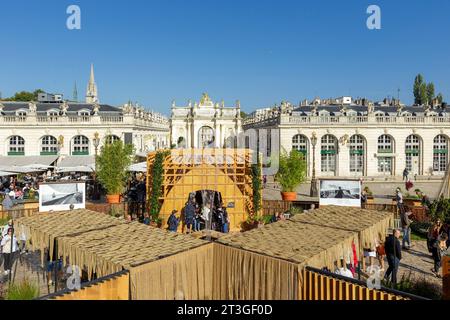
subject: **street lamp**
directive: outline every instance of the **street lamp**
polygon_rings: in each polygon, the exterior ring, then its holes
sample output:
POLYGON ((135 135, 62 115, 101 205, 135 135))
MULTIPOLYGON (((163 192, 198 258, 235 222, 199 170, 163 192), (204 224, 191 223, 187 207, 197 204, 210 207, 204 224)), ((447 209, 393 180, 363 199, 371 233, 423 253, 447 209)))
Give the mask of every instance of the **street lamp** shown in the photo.
POLYGON ((312 177, 311 181, 310 196, 312 197, 316 197, 318 196, 317 185, 316 176, 316 172, 315 167, 316 169, 315 158, 315 150, 317 143, 317 137, 315 132, 313 132, 311 139, 313 158, 312 177))
POLYGON ((94 134, 93 143, 95 150, 94 167, 95 165, 93 179, 94 177, 93 186, 94 188, 92 198, 94 200, 99 200, 98 188, 97 184, 96 169, 97 163, 96 165, 97 159, 98 149, 100 142, 99 133, 97 132, 94 134))

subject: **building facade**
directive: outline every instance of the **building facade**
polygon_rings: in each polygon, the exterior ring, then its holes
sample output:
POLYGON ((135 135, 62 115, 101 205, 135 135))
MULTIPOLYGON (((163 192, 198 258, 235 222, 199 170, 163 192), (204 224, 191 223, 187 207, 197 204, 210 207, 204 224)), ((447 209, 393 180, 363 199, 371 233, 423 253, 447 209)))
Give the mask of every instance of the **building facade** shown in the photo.
POLYGON ((294 106, 288 103, 283 103, 279 106, 263 112, 255 112, 245 120, 243 126, 246 133, 252 128, 258 133, 263 132, 269 136, 272 130, 279 130, 279 150, 289 151, 296 149, 304 154, 308 165, 308 175, 312 176, 312 168, 315 164, 316 177, 344 177, 348 178, 371 177, 388 177, 401 176, 405 168, 413 175, 418 177, 444 175, 448 167, 448 155, 450 131, 450 114, 446 113, 445 107, 425 107, 396 105, 356 105, 351 103, 338 105, 308 105, 294 106))
MULTIPOLYGON (((18 102, 0 101, 0 146, 1 165, 14 165, 7 159, 18 159, 17 157, 30 157, 30 161, 38 161, 40 156, 63 159, 69 157, 75 157, 71 163, 76 166, 77 162, 81 165, 87 161, 78 161, 76 157, 89 156, 91 163, 96 150, 95 141, 99 138, 98 152, 104 142, 120 139, 124 142, 133 145, 136 153, 144 153, 158 149, 169 147, 169 139, 170 135, 169 120, 161 114, 147 111, 143 107, 129 103, 117 108, 106 104, 99 104, 97 86, 95 82, 93 65, 91 67, 90 78, 87 87, 85 103, 63 101, 62 95, 40 94, 37 102, 18 102)), ((19 158, 21 163, 26 163, 23 158, 19 158)))
POLYGON ((0 141, 4 142, 0 145, 0 155, 7 156, 68 155, 72 156, 87 155, 94 155, 93 139, 96 134, 100 139, 100 148, 105 139, 120 139, 125 142, 133 144, 137 153, 168 147, 169 139, 169 120, 162 115, 146 111, 142 108, 127 104, 120 108, 107 105, 65 102, 61 103, 7 102, 0 102, 0 141))
POLYGON ((237 100, 235 107, 225 107, 224 102, 220 104, 212 101, 209 96, 205 93, 198 104, 196 101, 193 105, 190 100, 187 106, 182 107, 176 106, 175 101, 172 106, 171 125, 171 144, 181 147, 192 148, 214 147, 215 148, 232 147, 236 145, 236 136, 242 132, 242 122, 240 112, 240 104, 237 100))

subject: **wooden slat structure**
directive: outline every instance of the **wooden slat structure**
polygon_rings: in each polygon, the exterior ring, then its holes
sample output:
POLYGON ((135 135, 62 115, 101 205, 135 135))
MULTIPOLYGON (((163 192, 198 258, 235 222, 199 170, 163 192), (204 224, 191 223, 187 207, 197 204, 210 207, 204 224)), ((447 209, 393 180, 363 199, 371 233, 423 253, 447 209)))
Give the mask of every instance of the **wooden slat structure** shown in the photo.
POLYGON ((67 290, 41 298, 40 300, 130 300, 129 289, 130 279, 128 271, 121 271, 121 272, 102 278, 93 281, 82 285, 80 290, 72 290, 74 291, 67 290))
POLYGON ((318 270, 314 270, 310 267, 303 269, 303 285, 301 289, 301 295, 300 300, 315 301, 331 300, 332 301, 341 301, 356 300, 360 301, 371 300, 401 300, 420 299, 420 297, 413 297, 409 295, 398 292, 383 290, 370 289, 364 284, 355 280, 346 279, 338 276, 329 274, 327 275, 318 270))
POLYGON ((393 228, 394 224, 394 214, 390 212, 369 210, 357 208, 332 206, 325 206, 308 213, 295 215, 290 221, 313 225, 356 232, 358 235, 358 243, 361 250, 365 248, 372 249, 376 248, 376 243, 384 240, 389 230, 393 228))
MULTIPOLYGON (((159 217, 163 219, 163 225, 165 225, 170 213, 175 209, 181 212, 189 198, 190 193, 205 190, 210 190, 220 192, 224 205, 228 207, 227 211, 230 219, 230 230, 239 230, 242 222, 246 220, 248 216, 254 214, 253 195, 251 167, 253 159, 253 152, 248 149, 208 149, 176 149, 170 150, 164 160, 163 165, 163 177, 162 194, 160 198, 161 208, 159 217)), ((148 154, 147 165, 147 196, 150 197, 153 178, 152 172, 157 152, 148 154)))

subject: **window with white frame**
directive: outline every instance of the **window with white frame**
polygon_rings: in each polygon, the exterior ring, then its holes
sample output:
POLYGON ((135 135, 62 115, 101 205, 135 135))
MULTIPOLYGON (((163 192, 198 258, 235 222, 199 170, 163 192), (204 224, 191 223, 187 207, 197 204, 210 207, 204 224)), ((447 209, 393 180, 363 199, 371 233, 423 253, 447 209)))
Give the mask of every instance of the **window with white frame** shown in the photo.
POLYGON ((294 136, 292 140, 292 149, 295 150, 296 150, 302 153, 306 156, 308 151, 308 140, 306 136, 299 134, 298 134, 294 136))
POLYGON ((48 135, 49 136, 44 136, 41 141, 41 154, 57 154, 58 150, 58 142, 56 138, 48 135))
POLYGON ((413 161, 416 159, 417 162, 420 163, 420 138, 416 135, 411 135, 407 137, 405 146, 406 160, 406 168, 409 172, 413 171, 413 161))
POLYGON ((448 163, 448 140, 446 136, 442 135, 439 135, 434 138, 433 149, 433 170, 436 172, 446 172, 448 163))
POLYGON ((349 142, 350 160, 349 166, 350 172, 357 173, 363 173, 364 169, 364 151, 365 147, 364 138, 360 135, 354 135, 350 138, 349 142))
POLYGON ((393 160, 392 155, 394 151, 394 141, 392 137, 388 135, 383 135, 378 138, 378 154, 379 152, 378 161, 378 172, 384 174, 389 175, 393 175, 393 160), (383 156, 383 154, 389 154, 392 156, 383 156))
POLYGON ((336 173, 336 166, 337 146, 337 140, 334 136, 330 135, 326 135, 321 138, 321 172, 325 172, 336 173))
POLYGON ((9 139, 8 154, 11 155, 23 155, 25 151, 25 139, 20 136, 11 136, 9 139))
POLYGON ((89 140, 87 137, 80 135, 77 136, 73 138, 72 154, 75 155, 88 155, 89 153, 89 140))

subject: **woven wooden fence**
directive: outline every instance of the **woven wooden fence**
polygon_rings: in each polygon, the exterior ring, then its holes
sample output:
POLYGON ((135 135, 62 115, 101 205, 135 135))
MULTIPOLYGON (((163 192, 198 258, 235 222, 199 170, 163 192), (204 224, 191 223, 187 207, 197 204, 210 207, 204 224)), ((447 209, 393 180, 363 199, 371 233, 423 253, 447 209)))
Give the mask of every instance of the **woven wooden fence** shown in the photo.
POLYGON ((71 291, 67 290, 48 296, 41 298, 41 300, 130 300, 129 289, 130 280, 128 271, 122 271, 122 272, 92 281, 83 285, 80 290, 71 291))

